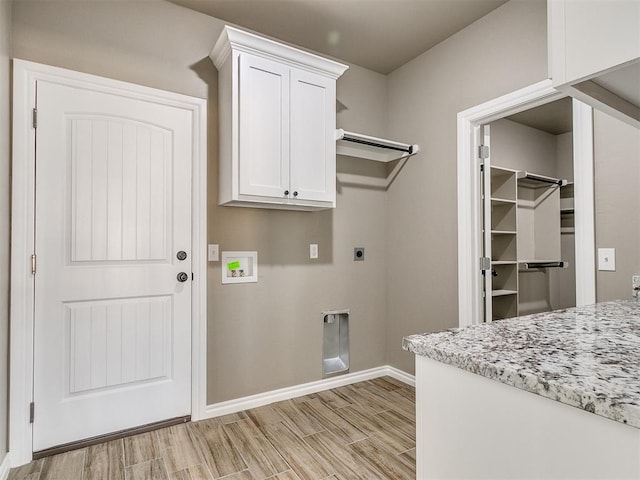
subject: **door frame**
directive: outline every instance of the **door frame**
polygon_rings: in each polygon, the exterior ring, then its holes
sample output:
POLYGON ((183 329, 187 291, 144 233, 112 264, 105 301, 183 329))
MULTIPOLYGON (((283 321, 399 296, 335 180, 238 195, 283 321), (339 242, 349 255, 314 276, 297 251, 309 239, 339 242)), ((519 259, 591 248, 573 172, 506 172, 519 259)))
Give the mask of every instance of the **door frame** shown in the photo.
POLYGON ((31 256, 34 252, 35 196, 35 130, 33 126, 32 110, 36 104, 36 81, 48 81, 79 88, 89 88, 188 110, 192 112, 193 125, 192 190, 192 269, 194 276, 192 287, 191 396, 191 413, 193 421, 203 418, 206 406, 206 284, 207 265, 206 261, 207 153, 207 100, 18 59, 13 59, 13 117, 11 259, 10 330, 10 360, 9 457, 12 468, 30 462, 32 458, 33 432, 30 421, 30 404, 33 400, 34 316, 34 284, 31 269, 31 256))
MULTIPOLYGON (((547 79, 458 113, 457 120, 457 188, 458 214, 458 314, 460 327, 483 323, 483 279, 480 269, 479 260, 482 256, 482 205, 480 187, 480 170, 478 166, 478 148, 480 144, 480 126, 519 112, 566 97, 568 95, 553 88, 551 79, 547 79)), ((575 190, 575 204, 581 207, 575 222, 576 252, 576 302, 578 306, 595 303, 595 259, 593 129, 593 111, 591 107, 574 99, 573 111, 574 178, 582 185, 575 190), (574 160, 580 158, 579 163, 574 160)))

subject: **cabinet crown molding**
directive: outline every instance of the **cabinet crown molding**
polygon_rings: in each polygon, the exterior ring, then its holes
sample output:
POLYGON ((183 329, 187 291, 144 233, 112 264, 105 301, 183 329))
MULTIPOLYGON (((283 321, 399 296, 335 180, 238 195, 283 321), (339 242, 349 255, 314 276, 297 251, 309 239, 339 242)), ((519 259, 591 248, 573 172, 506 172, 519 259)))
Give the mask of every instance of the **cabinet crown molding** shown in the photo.
POLYGON ((210 54, 211 59, 218 71, 232 51, 246 52, 268 58, 276 58, 280 62, 284 61, 295 67, 304 69, 323 74, 335 79, 341 76, 349 67, 343 64, 297 48, 226 25, 210 54))

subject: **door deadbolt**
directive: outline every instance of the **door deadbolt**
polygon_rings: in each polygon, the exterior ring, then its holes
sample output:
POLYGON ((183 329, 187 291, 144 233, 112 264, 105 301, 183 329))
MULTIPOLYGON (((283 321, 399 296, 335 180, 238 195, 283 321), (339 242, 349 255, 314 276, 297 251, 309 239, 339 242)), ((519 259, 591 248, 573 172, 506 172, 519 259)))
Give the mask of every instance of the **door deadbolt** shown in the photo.
POLYGON ((178 251, 176 255, 177 259, 181 261, 185 260, 187 258, 187 254, 186 252, 181 250, 182 251, 178 251))
POLYGON ((187 281, 189 277, 187 273, 183 272, 179 272, 177 276, 177 280, 182 283, 187 281))

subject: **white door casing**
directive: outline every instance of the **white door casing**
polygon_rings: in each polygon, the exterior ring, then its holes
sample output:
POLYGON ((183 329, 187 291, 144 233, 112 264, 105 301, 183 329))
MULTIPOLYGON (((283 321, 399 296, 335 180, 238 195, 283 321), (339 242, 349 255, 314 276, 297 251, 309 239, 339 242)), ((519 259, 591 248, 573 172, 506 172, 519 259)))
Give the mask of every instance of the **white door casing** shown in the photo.
POLYGON ((191 413, 193 419, 200 419, 205 409, 206 301, 206 221, 206 101, 190 97, 14 59, 14 134, 12 256, 10 410, 10 456, 13 467, 30 461, 32 450, 100 433, 105 426, 97 425, 101 417, 108 417, 109 431, 191 413), (84 410, 90 420, 80 435, 72 423, 64 422, 65 437, 49 437, 51 425, 37 423, 49 417, 81 416, 84 410), (37 178, 35 164, 35 131, 31 124, 31 111, 38 91, 39 121, 37 178), (116 337, 132 325, 126 319, 134 317, 138 343, 118 343, 116 337), (182 328, 173 328, 170 321, 174 311, 191 312, 182 328), (170 153, 182 149, 186 168, 172 168, 170 153), (176 216, 176 236, 167 221, 175 207, 192 215, 176 216), (69 103, 69 94, 77 100, 61 122, 56 108, 69 103), (29 260, 34 248, 38 256, 35 290, 29 260), (35 394, 35 428, 30 428, 28 410, 35 394), (176 272, 194 273, 194 281, 177 282, 176 272), (50 346, 54 356, 37 351, 34 362, 34 344, 50 346), (176 250, 188 251, 188 261, 176 261, 176 250), (174 174, 176 181, 165 196, 161 191, 174 174), (53 392, 62 402, 38 402, 53 392), (187 392, 173 397, 165 390, 172 387, 187 392), (93 142, 83 141, 82 131, 93 132, 93 142), (63 154, 71 139, 75 142, 72 155, 63 154), (127 397, 143 408, 133 413, 127 397), (90 164, 81 160, 83 150, 93 157, 90 164), (44 132, 52 119, 55 126, 51 136, 44 132), (179 195, 182 187, 190 185, 191 194, 179 195), (160 318, 161 328, 155 329, 151 320, 160 318), (61 344, 71 352, 61 356, 61 344), (47 295, 39 295, 41 282, 47 295), (34 230, 34 210, 39 210, 34 230), (144 151, 155 144, 153 154, 144 151), (36 177, 38 196, 34 203, 36 177), (148 163, 160 158, 160 164, 148 163))
MULTIPOLYGON (((481 204, 482 216, 482 230, 483 256, 492 259, 492 250, 491 246, 492 238, 492 230, 491 226, 492 222, 491 193, 491 162, 490 153, 485 155, 485 158, 478 158, 478 162, 483 164, 481 179, 482 179, 482 200, 481 204)), ((492 296, 492 281, 491 266, 489 265, 490 270, 485 270, 483 277, 483 287, 484 317, 485 321, 489 321, 493 318, 492 309, 493 305, 492 296)), ((486 147, 486 152, 490 152, 490 125, 482 125, 478 128, 480 137, 477 141, 479 145, 486 147)), ((484 269, 488 265, 483 265, 484 269)))
MULTIPOLYGON (((482 219, 480 185, 480 170, 476 168, 480 136, 479 131, 480 126, 519 112, 562 98, 567 95, 553 88, 551 80, 547 79, 458 113, 457 124, 457 188, 458 210, 458 314, 460 327, 482 323, 484 316, 484 308, 482 296, 483 278, 480 272, 479 259, 482 255, 482 219)), ((589 107, 582 104, 579 115, 574 115, 574 176, 577 182, 584 179, 582 188, 575 192, 576 213, 579 208, 585 208, 585 216, 580 223, 576 222, 575 232, 576 244, 576 288, 578 305, 595 303, 595 274, 577 275, 588 268, 594 257, 594 227, 593 216, 589 217, 589 211, 593 212, 593 155, 588 153, 593 151, 592 118, 586 111, 589 107)), ((577 106, 574 99, 574 113, 577 106)))

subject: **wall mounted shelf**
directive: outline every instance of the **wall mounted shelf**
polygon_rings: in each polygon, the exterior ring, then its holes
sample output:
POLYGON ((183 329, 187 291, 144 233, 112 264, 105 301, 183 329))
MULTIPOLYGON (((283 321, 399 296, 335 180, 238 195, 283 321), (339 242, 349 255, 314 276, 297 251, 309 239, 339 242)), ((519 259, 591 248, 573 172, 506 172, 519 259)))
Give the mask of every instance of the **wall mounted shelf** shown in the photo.
POLYGON ((338 180, 342 183, 368 186, 387 189, 404 165, 407 159, 419 152, 419 146, 415 144, 409 144, 347 131, 337 128, 335 133, 336 143, 336 154, 386 163, 397 162, 386 178, 367 179, 363 182, 363 176, 344 173, 338 173, 338 180))
POLYGON ((414 144, 407 144, 381 138, 346 131, 342 129, 336 129, 336 136, 337 146, 336 150, 337 154, 383 162, 389 162, 414 155, 419 152, 419 146, 414 144))
POLYGON ((500 289, 498 290, 492 290, 492 296, 495 297, 503 296, 508 295, 517 295, 518 292, 516 290, 500 289))

